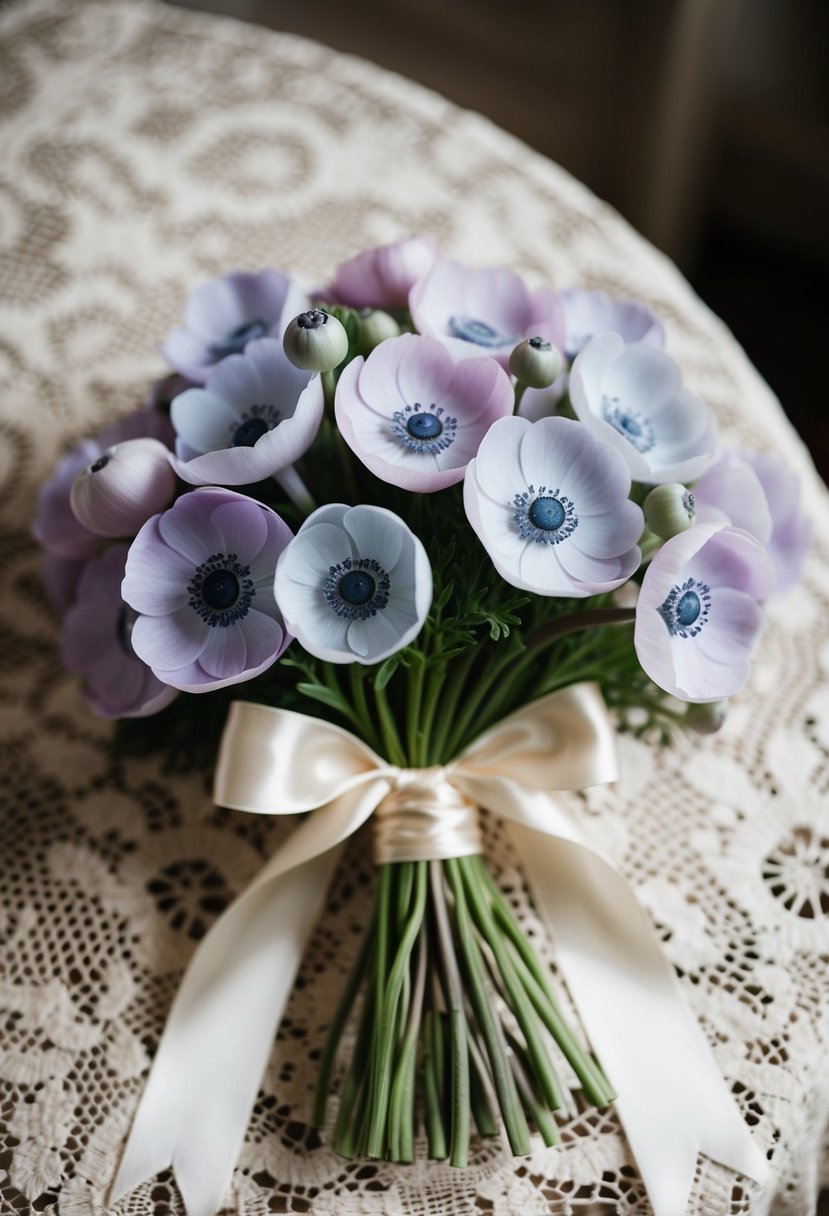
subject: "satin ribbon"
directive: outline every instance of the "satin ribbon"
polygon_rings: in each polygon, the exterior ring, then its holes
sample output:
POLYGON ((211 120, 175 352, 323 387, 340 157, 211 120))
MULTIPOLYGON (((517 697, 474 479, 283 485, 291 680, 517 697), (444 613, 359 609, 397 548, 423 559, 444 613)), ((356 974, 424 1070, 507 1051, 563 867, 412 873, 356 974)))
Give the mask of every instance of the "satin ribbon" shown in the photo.
POLYGON ((232 705, 217 765, 214 795, 220 805, 262 814, 310 814, 201 941, 175 998, 112 1190, 112 1201, 172 1165, 189 1216, 214 1216, 230 1179, 278 1025, 343 843, 380 807, 380 860, 457 856, 480 851, 467 808, 483 807, 507 820, 539 912, 556 942, 558 961, 590 1040, 618 1097, 617 1108, 656 1216, 684 1216, 699 1152, 761 1182, 768 1168, 740 1115, 704 1036, 690 1011, 651 924, 613 864, 584 839, 574 816, 550 795, 617 779, 615 734, 597 688, 581 684, 546 697, 503 720, 446 767, 416 771, 392 767, 348 732, 306 715, 240 702, 232 705))

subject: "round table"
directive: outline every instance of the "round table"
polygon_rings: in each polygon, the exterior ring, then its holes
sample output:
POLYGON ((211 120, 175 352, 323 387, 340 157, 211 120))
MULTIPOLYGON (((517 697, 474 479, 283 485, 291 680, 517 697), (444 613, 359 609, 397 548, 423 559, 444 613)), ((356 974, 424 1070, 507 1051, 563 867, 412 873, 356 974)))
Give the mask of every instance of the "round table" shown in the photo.
MULTIPOLYGON (((717 411, 726 440, 782 454, 798 472, 818 537, 804 580, 787 599, 775 602, 750 684, 735 701, 722 734, 661 751, 627 736, 621 739, 624 779, 618 788, 571 798, 584 826, 613 856, 653 919, 752 1133, 771 1159, 771 1180, 762 1188, 701 1157, 689 1213, 805 1215, 820 1186, 824 1129, 829 1121, 829 707, 824 676, 829 660, 829 505, 803 447, 735 342, 667 261, 568 175, 483 119, 378 68, 306 41, 136 0, 25 1, 0 16, 2 188, 0 192, 0 411, 4 594, 1 602, 4 765, 0 898, 0 1209, 98 1215, 173 995, 198 938, 291 828, 214 808, 201 776, 168 776, 156 758, 116 760, 106 748, 111 726, 88 715, 77 682, 60 669, 57 623, 39 580, 39 552, 28 534, 38 486, 71 443, 136 405, 164 366, 156 350, 193 285, 231 268, 275 265, 313 286, 355 250, 412 232, 435 232, 444 252, 476 264, 501 262, 557 288, 577 283, 643 299, 667 320, 668 346, 690 385, 717 411)), ((372 872, 360 837, 340 868, 283 1021, 226 1202, 243 1216, 270 1212, 542 1215, 644 1213, 650 1209, 615 1113, 574 1113, 562 1124, 562 1145, 513 1160, 498 1141, 477 1143, 465 1172, 421 1159, 411 1167, 341 1160, 308 1125, 309 1098, 329 1010, 354 956, 368 905, 372 872)), ((487 851, 542 953, 554 964, 506 842, 492 823, 487 851)), ((168 1173, 120 1202, 121 1214, 182 1211, 168 1173)))

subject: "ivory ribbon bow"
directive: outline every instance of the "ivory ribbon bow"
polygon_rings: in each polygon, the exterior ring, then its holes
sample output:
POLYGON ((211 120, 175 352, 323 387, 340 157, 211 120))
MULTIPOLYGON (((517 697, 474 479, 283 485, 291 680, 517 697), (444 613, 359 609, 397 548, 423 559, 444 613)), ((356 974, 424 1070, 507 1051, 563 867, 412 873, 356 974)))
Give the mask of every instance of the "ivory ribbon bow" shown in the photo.
MULTIPOLYGON (((731 1097, 707 1042, 687 1006, 654 930, 623 877, 582 835, 574 816, 550 796, 551 791, 576 789, 617 779, 615 735, 597 688, 584 684, 551 695, 506 718, 446 767, 414 772, 389 765, 350 733, 307 715, 241 702, 232 705, 220 752, 214 791, 218 804, 261 814, 310 814, 201 941, 175 998, 112 1190, 112 1201, 172 1164, 189 1216, 213 1216, 228 1184, 288 996, 342 845, 388 797, 413 781, 433 787, 439 804, 448 784, 456 805, 465 799, 507 820, 541 916, 556 940, 558 961, 594 1049, 619 1096, 617 1107, 656 1216, 684 1216, 698 1151, 760 1182, 768 1169, 731 1097)), ((454 834, 427 817, 421 858, 457 856, 479 850, 467 821, 454 834)), ((409 829, 406 856, 413 859, 409 829)))

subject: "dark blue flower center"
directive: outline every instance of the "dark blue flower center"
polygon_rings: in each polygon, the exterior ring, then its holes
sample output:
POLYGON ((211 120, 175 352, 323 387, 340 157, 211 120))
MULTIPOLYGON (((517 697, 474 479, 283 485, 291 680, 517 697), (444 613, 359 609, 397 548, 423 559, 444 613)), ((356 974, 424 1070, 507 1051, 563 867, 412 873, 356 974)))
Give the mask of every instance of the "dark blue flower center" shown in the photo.
POLYGON ((445 414, 443 408, 432 403, 426 408, 418 401, 395 412, 392 417, 391 430, 403 447, 410 451, 420 454, 436 455, 451 446, 455 439, 457 428, 457 420, 445 414))
POLYGON ((236 447, 241 446, 252 447, 269 429, 267 422, 261 417, 247 419, 236 428, 230 447, 236 447))
POLYGON ((263 435, 276 428, 283 419, 280 413, 275 406, 268 404, 256 404, 251 405, 246 413, 242 415, 241 421, 231 424, 231 438, 228 446, 232 448, 237 447, 253 447, 263 435))
POLYGON ((688 626, 694 623, 700 615, 701 609, 701 602, 699 597, 695 591, 689 590, 684 593, 680 598, 677 604, 676 615, 679 624, 683 626, 688 626))
POLYGON ((412 415, 406 421, 406 428, 410 435, 417 439, 431 439, 440 436, 443 430, 443 425, 439 418, 433 413, 420 412, 412 415))
POLYGON ((338 593, 346 603, 355 606, 361 606, 370 601, 375 594, 377 586, 376 581, 368 572, 360 570, 351 570, 340 579, 338 586, 338 593))
POLYGON ((203 601, 211 608, 220 611, 225 611, 234 605, 239 597, 240 587, 239 580, 231 570, 214 570, 204 578, 201 592, 203 601))
POLYGON ((541 485, 537 492, 531 484, 526 491, 515 494, 512 505, 513 518, 521 537, 542 544, 557 544, 572 535, 579 523, 574 504, 559 488, 551 489, 541 485))
POLYGON ((210 346, 210 352, 219 360, 233 354, 242 353, 247 345, 252 341, 266 336, 269 331, 269 325, 262 318, 256 318, 248 322, 244 322, 230 332, 226 336, 210 346))
POLYGON ((536 527, 548 531, 554 531, 561 527, 566 518, 566 511, 557 497, 537 497, 530 507, 528 513, 528 518, 536 527))
POLYGON ((638 452, 644 453, 653 448, 656 442, 653 428, 648 419, 636 411, 623 406, 618 397, 609 398, 603 395, 602 401, 605 420, 620 434, 631 443, 638 452))
POLYGON ((515 343, 520 340, 518 336, 512 336, 501 333, 483 320, 465 315, 451 315, 448 321, 448 330, 451 335, 462 340, 487 348, 494 348, 515 343))
POLYGON ((694 637, 698 635, 708 619, 711 603, 711 593, 708 585, 690 576, 684 583, 674 585, 658 610, 671 636, 683 638, 694 637))
POLYGON ((190 595, 189 604, 209 626, 226 627, 245 617, 256 594, 248 565, 240 564, 235 553, 225 554, 218 553, 211 556, 195 570, 188 588, 190 595))
POLYGON ((322 588, 323 594, 328 605, 338 616, 353 620, 365 620, 385 608, 389 600, 390 584, 389 575, 375 559, 346 559, 330 567, 322 588))

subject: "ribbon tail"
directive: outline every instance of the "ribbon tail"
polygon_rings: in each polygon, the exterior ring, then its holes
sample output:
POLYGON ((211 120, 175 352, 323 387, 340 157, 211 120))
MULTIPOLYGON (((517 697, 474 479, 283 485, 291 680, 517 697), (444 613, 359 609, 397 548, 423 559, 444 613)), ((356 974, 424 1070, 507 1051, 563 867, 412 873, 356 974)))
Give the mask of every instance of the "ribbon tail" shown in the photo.
POLYGON ((357 789, 304 820, 253 882, 222 915, 199 946, 185 974, 170 1013, 110 1196, 110 1203, 172 1164, 188 1216, 211 1216, 219 1208, 242 1145, 245 1130, 272 1047, 276 1030, 293 985, 307 940, 317 920, 343 842, 369 817, 378 798, 377 785, 357 789))
POLYGON ((698 1151, 744 1175, 762 1183, 769 1167, 743 1120, 696 1018, 689 1010, 670 963, 663 954, 655 930, 623 877, 588 847, 573 838, 573 829, 555 837, 536 818, 533 827, 511 821, 510 827, 539 912, 556 943, 561 970, 576 1003, 581 1020, 602 1067, 618 1094, 617 1108, 656 1216, 684 1216, 693 1184, 698 1151))

